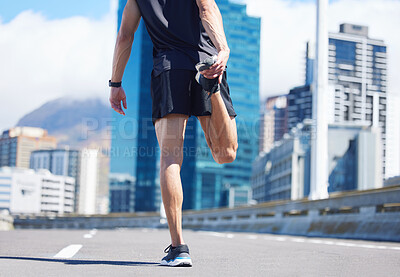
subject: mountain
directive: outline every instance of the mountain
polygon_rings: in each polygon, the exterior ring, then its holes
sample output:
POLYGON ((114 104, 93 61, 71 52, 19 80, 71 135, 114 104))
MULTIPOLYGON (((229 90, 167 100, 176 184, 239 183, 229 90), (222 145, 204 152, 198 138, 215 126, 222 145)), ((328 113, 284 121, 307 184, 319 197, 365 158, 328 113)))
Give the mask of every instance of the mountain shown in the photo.
POLYGON ((50 101, 38 108, 22 117, 18 122, 16 126, 24 126, 39 127, 48 130, 49 135, 57 137, 59 146, 66 145, 77 148, 88 147, 104 147, 108 148, 110 141, 106 126, 110 122, 111 114, 111 108, 102 102, 99 98, 83 99, 76 99, 65 97, 50 101))

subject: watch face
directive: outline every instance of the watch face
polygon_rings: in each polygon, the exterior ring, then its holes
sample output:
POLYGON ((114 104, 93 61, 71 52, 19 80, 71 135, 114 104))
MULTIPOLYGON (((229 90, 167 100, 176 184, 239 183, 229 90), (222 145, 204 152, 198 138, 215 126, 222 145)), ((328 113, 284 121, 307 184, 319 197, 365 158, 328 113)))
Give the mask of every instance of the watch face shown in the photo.
POLYGON ((111 82, 111 80, 109 80, 109 87, 121 87, 122 82, 111 82))

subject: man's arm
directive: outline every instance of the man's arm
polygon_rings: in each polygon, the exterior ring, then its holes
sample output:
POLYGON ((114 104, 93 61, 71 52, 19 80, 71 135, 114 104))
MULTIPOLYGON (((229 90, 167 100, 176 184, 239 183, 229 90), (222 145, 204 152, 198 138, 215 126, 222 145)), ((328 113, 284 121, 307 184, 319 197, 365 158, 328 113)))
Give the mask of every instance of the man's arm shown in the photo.
MULTIPOLYGON (((127 63, 129 59, 134 38, 134 34, 138 28, 141 16, 139 9, 137 5, 136 0, 128 0, 123 12, 121 24, 118 34, 115 48, 114 53, 112 69, 112 73, 111 82, 121 82, 124 72, 127 63)), ((125 115, 124 111, 122 109, 121 104, 121 100, 125 109, 127 109, 126 98, 125 92, 122 87, 116 88, 112 86, 109 100, 113 109, 120 114, 125 115)))
POLYGON ((209 79, 213 79, 219 77, 219 82, 221 82, 223 73, 225 69, 229 56, 230 50, 228 46, 226 38, 223 27, 222 17, 218 7, 214 0, 195 0, 199 8, 199 12, 202 23, 205 29, 211 40, 219 52, 218 57, 218 61, 209 69, 202 72, 205 77, 209 79))

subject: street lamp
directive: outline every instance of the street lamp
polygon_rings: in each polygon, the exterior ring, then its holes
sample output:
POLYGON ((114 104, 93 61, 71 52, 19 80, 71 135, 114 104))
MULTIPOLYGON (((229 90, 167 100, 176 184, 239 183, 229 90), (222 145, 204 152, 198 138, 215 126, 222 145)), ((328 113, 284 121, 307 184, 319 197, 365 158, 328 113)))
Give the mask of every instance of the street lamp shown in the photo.
POLYGON ((314 200, 328 198, 328 132, 326 95, 328 91, 328 47, 329 43, 328 39, 327 20, 328 0, 317 0, 316 44, 316 56, 314 66, 314 75, 312 87, 312 113, 315 135, 311 135, 311 179, 309 199, 314 200))

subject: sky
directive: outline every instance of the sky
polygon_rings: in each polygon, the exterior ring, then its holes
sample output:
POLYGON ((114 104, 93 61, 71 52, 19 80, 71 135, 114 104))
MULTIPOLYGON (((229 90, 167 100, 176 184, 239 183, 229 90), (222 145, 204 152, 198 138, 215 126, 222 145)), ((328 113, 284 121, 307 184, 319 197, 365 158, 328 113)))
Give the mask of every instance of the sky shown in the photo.
MULTIPOLYGON (((14 126, 19 118, 48 101, 65 96, 70 96, 83 98, 97 96, 107 102, 109 89, 106 85, 111 73, 112 56, 116 34, 116 0, 71 0, 65 1, 43 0, 0 0, 0 130, 14 126)), ((247 4, 248 13, 262 18, 261 70, 260 75, 260 94, 261 98, 271 95, 287 93, 291 87, 302 85, 304 81, 304 65, 305 43, 315 36, 315 0, 234 0, 247 4)), ((329 15, 329 31, 338 32, 339 24, 344 22, 368 25, 370 29, 370 37, 384 39, 388 46, 388 74, 389 92, 400 93, 400 78, 396 78, 400 70, 400 0, 330 0, 329 15)))

